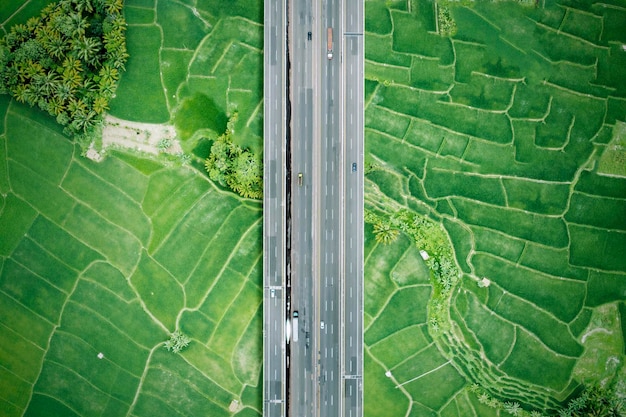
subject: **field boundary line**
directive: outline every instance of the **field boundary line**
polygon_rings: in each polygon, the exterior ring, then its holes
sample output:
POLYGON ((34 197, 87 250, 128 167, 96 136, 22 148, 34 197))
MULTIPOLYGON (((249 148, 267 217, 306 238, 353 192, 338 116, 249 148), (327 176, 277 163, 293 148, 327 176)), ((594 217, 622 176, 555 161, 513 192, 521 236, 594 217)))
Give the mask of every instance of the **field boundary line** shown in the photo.
POLYGON ((451 364, 452 360, 449 360, 435 368, 432 369, 412 379, 406 381, 396 386, 396 388, 398 388, 408 383, 412 382, 438 370, 449 364, 451 364))
MULTIPOLYGON (((208 250, 211 245, 215 240, 219 233, 224 229, 234 212, 238 210, 242 206, 239 206, 229 211, 228 215, 224 218, 220 225, 215 229, 215 231, 211 237, 206 243, 201 255, 197 260, 192 269, 182 283, 182 285, 186 285, 189 281, 205 256, 208 250)), ((243 239, 243 235, 238 241, 233 250, 238 248, 240 240, 243 239)), ((230 254, 225 263, 230 263, 231 256, 230 254)), ((246 230, 245 236, 248 230, 246 230)))
MULTIPOLYGON (((253 227, 256 224, 262 220, 258 218, 242 235, 225 261, 220 270, 215 276, 215 278, 213 282, 201 299, 195 309, 199 309, 205 302, 208 296, 219 280, 221 279, 224 272, 230 266, 228 266, 234 255, 234 254, 239 247, 244 238, 253 227)), ((216 323, 216 328, 221 322, 224 315, 228 309, 227 307, 222 315, 216 323)), ((226 224, 227 220, 232 214, 234 210, 229 213, 229 214, 223 223, 220 229, 226 224)), ((213 337, 214 333, 213 333, 206 343, 209 344, 213 337)), ((245 280, 237 294, 237 296, 245 284, 245 280)), ((231 303, 236 297, 236 295, 229 304, 229 308, 231 303)), ((208 244, 205 250, 205 252, 208 248, 208 244)), ((233 271, 238 272, 234 270, 234 268, 233 271)), ((204 257, 204 251, 203 254, 204 257)))
POLYGON ((118 331, 121 334, 125 336, 137 346, 138 348, 149 351, 152 347, 142 345, 138 342, 131 336, 125 331, 120 328, 106 317, 104 316, 97 310, 80 302, 74 300, 68 299, 68 302, 71 302, 92 313, 107 323, 114 329, 118 331))

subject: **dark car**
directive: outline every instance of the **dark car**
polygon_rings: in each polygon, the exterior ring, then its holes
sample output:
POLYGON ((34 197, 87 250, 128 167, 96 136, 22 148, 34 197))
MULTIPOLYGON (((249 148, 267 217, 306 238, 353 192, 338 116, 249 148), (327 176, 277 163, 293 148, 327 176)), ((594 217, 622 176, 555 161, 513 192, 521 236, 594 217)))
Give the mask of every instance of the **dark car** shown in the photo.
POLYGON ((352 164, 352 172, 356 172, 357 170, 357 164, 358 163, 354 162, 352 164))
POLYGON ((312 32, 309 31, 307 34, 308 41, 309 40, 313 39, 312 38, 312 32))

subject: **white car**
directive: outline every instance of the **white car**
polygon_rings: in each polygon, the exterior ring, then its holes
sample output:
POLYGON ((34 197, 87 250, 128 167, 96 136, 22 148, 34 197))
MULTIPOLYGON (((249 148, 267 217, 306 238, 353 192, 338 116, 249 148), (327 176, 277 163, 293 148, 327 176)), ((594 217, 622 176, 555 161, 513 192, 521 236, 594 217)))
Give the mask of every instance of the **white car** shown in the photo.
POLYGON ((321 330, 324 330, 325 328, 325 324, 323 320, 322 322, 321 320, 320 325, 321 330))

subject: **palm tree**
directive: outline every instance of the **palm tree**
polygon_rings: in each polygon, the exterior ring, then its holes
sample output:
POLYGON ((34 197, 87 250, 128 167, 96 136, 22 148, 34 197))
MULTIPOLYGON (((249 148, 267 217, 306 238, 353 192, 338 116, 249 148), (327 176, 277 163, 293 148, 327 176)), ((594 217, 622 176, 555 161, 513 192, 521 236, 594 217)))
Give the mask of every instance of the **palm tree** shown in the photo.
POLYGON ((121 13, 123 6, 123 0, 104 0, 104 8, 107 13, 111 15, 115 15, 121 13))
POLYGON ((97 38, 87 37, 80 37, 72 40, 72 52, 76 58, 83 60, 85 62, 90 64, 97 60, 97 54, 101 46, 99 41, 97 38))
POLYGON ((97 114, 101 114, 105 111, 109 109, 108 105, 108 101, 106 97, 101 96, 97 96, 94 100, 93 104, 93 108, 94 110, 97 114))
POLYGON ((113 83, 119 79, 119 71, 110 64, 105 63, 102 67, 99 72, 100 79, 100 83, 104 83, 113 82, 113 83))
POLYGON ((381 221, 374 225, 375 240, 379 243, 387 245, 393 242, 398 238, 400 230, 391 227, 389 223, 385 221, 381 221))

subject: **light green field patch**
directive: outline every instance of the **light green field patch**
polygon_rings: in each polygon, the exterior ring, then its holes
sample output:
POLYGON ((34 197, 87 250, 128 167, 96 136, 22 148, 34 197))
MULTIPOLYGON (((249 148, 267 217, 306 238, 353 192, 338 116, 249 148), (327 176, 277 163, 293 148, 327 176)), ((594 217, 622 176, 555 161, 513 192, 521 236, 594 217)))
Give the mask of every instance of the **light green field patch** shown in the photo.
MULTIPOLYGON (((392 42, 393 40, 391 36, 381 36, 366 32, 365 35, 365 42, 368 46, 365 51, 365 60, 381 63, 385 63, 396 66, 409 68, 411 64, 411 58, 409 55, 392 51, 392 42)), ((371 78, 367 73, 366 75, 366 81, 371 78)))
POLYGON ((516 83, 510 81, 474 73, 471 76, 470 83, 455 83, 450 93, 453 102, 487 110, 494 110, 503 111, 507 109, 512 100, 513 93, 516 83))
POLYGON ((410 79, 410 69, 405 67, 392 66, 388 64, 383 64, 367 60, 369 61, 365 61, 365 69, 369 79, 374 79, 384 83, 385 82, 393 83, 408 84, 410 79))
POLYGON ((404 137, 411 123, 411 119, 401 114, 394 113, 382 107, 376 106, 369 106, 365 116, 365 125, 370 129, 381 131, 400 139, 404 137))
POLYGON ((8 163, 9 173, 12 189, 16 194, 28 202, 42 214, 59 223, 63 222, 75 203, 73 199, 65 192, 44 178, 19 163, 9 160, 8 163))
POLYGON ((145 174, 131 165, 116 157, 108 157, 98 163, 83 159, 76 161, 72 165, 79 164, 112 186, 118 189, 137 203, 141 203, 145 195, 149 180, 145 174))
POLYGON ((81 277, 86 280, 94 282, 106 288, 124 301, 129 302, 137 298, 125 277, 121 272, 108 263, 104 262, 95 262, 85 271, 81 277))
POLYGON ((39 216, 32 225, 28 232, 29 237, 53 255, 61 260, 73 269, 82 271, 94 261, 103 259, 102 255, 98 253, 57 225, 51 222, 44 217, 39 216))
POLYGON ((427 331, 424 325, 414 325, 416 326, 407 327, 400 330, 377 342, 369 347, 371 354, 384 364, 388 369, 392 369, 405 360, 417 352, 422 350, 431 342, 426 336, 427 331))
POLYGON ((250 323, 241 336, 235 348, 231 359, 235 373, 242 383, 253 385, 257 385, 262 368, 262 363, 257 359, 263 356, 263 344, 261 336, 263 325, 263 309, 259 307, 250 323))
POLYGON ((206 291, 207 285, 197 281, 202 278, 206 280, 207 274, 215 275, 222 267, 220 260, 226 261, 245 232, 255 220, 250 214, 249 210, 244 207, 233 207, 234 200, 224 202, 216 201, 210 210, 215 209, 215 217, 206 215, 207 211, 202 210, 198 204, 174 230, 161 247, 155 252, 154 257, 180 282, 190 285, 189 292, 189 303, 194 306, 200 299, 202 294, 206 291), (212 269, 207 269, 202 260, 208 257, 218 261, 212 269), (222 224, 218 224, 221 215, 222 224), (186 248, 182 252, 179 248, 186 248))
POLYGON ((399 286, 405 286, 417 284, 430 284, 430 272, 423 260, 418 249, 414 246, 409 246, 404 252, 391 271, 390 276, 393 281, 399 286))
MULTIPOLYGON (((0 328, 6 332, 6 337, 0 338, 0 358, 2 361, 3 368, 21 380, 32 384, 37 380, 39 372, 38 366, 33 366, 33 363, 39 365, 42 361, 45 354, 44 349, 34 344, 17 333, 2 326, 0 328)), ((40 317, 37 321, 43 321, 40 317)), ((0 294, 3 298, 5 294, 0 294)), ((12 388, 10 391, 14 392, 12 388)))
POLYGON ((554 218, 516 210, 494 207, 479 203, 474 203, 469 200, 453 198, 452 201, 454 206, 458 211, 459 218, 470 224, 498 230, 511 236, 532 241, 556 248, 562 248, 567 245, 568 239, 565 223, 562 219, 554 218))
POLYGON ((153 395, 140 395, 134 405, 133 409, 134 415, 160 417, 184 417, 186 416, 168 404, 166 399, 162 399, 161 397, 153 395))
POLYGON ((174 48, 195 50, 206 34, 210 32, 210 27, 200 19, 196 9, 177 2, 158 2, 156 11, 157 13, 157 23, 161 28, 163 32, 163 42, 162 46, 166 48, 174 48))
POLYGON ((573 358, 577 357, 582 353, 583 349, 573 337, 568 328, 564 323, 558 321, 552 316, 544 311, 538 309, 529 302, 506 293, 495 306, 490 306, 494 312, 503 318, 522 327, 527 331, 534 334, 537 338, 541 340, 542 346, 551 351, 553 355, 566 356, 573 358))
POLYGON ((626 177, 626 123, 617 120, 613 128, 613 135, 611 141, 603 153, 599 161, 598 170, 599 174, 613 175, 615 176, 626 177))
MULTIPOLYGON (((39 348, 43 356, 43 351, 47 346, 53 328, 53 324, 46 321, 18 302, 4 293, 0 293, 0 327, 6 331, 15 333, 18 338, 28 341, 28 344, 39 348)), ((11 358, 10 354, 0 353, 1 363, 10 362, 11 358)))
POLYGON ((11 259, 19 263, 30 271, 43 279, 66 294, 70 292, 76 281, 77 275, 76 271, 72 270, 63 262, 46 251, 31 239, 24 237, 21 241, 13 253, 11 259))
POLYGON ((105 415, 108 407, 119 401, 108 394, 88 383, 72 370, 54 362, 46 361, 39 376, 37 383, 34 388, 35 392, 46 395, 59 400, 64 404, 81 415, 105 415))
POLYGON ((566 203, 569 196, 569 184, 561 183, 552 183, 536 181, 520 178, 502 178, 502 183, 505 189, 507 205, 508 207, 531 211, 541 214, 552 215, 562 214, 567 207, 566 203))
POLYGON ((587 294, 586 305, 593 307, 598 306, 615 301, 626 300, 626 274, 622 272, 620 273, 614 273, 599 271, 590 271, 587 287, 587 294))
POLYGON ((581 337, 581 342, 585 348, 585 351, 576 365, 573 375, 578 379, 596 382, 615 377, 620 370, 620 358, 624 351, 624 342, 620 322, 618 307, 616 303, 611 303, 595 309, 589 325, 581 337))
POLYGON ((623 199, 606 198, 583 194, 574 192, 572 193, 568 211, 564 218, 569 222, 597 227, 612 230, 626 231, 626 194, 623 199))
POLYGON ((124 10, 124 14, 127 24, 132 25, 149 25, 155 23, 155 11, 153 7, 149 8, 142 7, 138 7, 127 5, 124 10))
POLYGON ((203 313, 216 322, 220 321, 224 313, 240 291, 243 286, 246 282, 244 277, 240 274, 226 268, 209 292, 200 309, 203 313))
POLYGON ((427 32, 429 26, 428 15, 424 14, 416 15, 393 10, 391 12, 394 27, 393 34, 393 50, 408 53, 430 57, 440 57, 443 65, 453 62, 453 55, 452 44, 448 38, 438 36, 437 34, 427 32))
POLYGON ((464 173, 451 171, 435 170, 430 170, 424 181, 424 186, 430 198, 439 198, 449 196, 458 196, 480 201, 490 204, 497 205, 504 205, 505 199, 501 182, 499 178, 482 176, 470 173, 464 173))
POLYGON ((0 409, 2 409, 5 417, 21 416, 23 411, 27 406, 31 396, 32 385, 4 368, 0 368, 0 392, 2 392, 2 396, 0 396, 0 409))
POLYGON ((260 257, 262 252, 262 241, 257 237, 262 235, 262 222, 258 221, 257 223, 252 224, 248 230, 243 234, 241 239, 238 243, 236 250, 229 262, 229 268, 230 268, 244 275, 248 275, 262 260, 260 257))
POLYGON ((92 385, 100 391, 108 393, 113 397, 127 405, 131 403, 140 381, 138 377, 132 375, 107 359, 106 353, 103 359, 98 359, 99 350, 85 341, 74 335, 63 332, 56 332, 51 340, 49 349, 46 356, 46 363, 53 363, 62 365, 64 369, 51 367, 51 372, 58 371, 57 377, 61 379, 65 376, 65 372, 70 369, 80 377, 80 385, 86 384, 92 385))
POLYGON ((367 345, 371 345, 406 327, 422 324, 426 322, 426 306, 431 293, 431 286, 416 286, 402 289, 395 292, 384 309, 370 326, 366 330, 364 334, 364 340, 367 345))
POLYGON ((432 91, 447 91, 453 86, 454 80, 454 66, 441 66, 439 59, 428 58, 420 56, 413 56, 411 64, 410 85, 414 87, 432 91))
POLYGON ((594 267, 601 270, 612 271, 626 271, 626 257, 623 256, 623 248, 626 247, 626 233, 614 231, 608 231, 580 225, 569 224, 568 228, 571 239, 570 248, 570 263, 577 266, 586 267, 594 267))
POLYGON ((130 278, 130 282, 135 288, 149 310, 169 331, 173 332, 176 327, 176 318, 179 312, 184 306, 184 290, 171 274, 170 274, 152 258, 147 253, 143 252, 139 264, 130 278))
POLYGON ((2 230, 2 239, 0 239, 0 256, 9 256, 21 240, 30 226, 37 216, 37 212, 33 209, 23 200, 10 193, 4 200, 4 204, 0 212, 0 230, 2 230))
MULTIPOLYGON (((146 380, 143 386, 140 401, 150 402, 153 403, 157 398, 167 404, 168 408, 158 407, 159 410, 154 410, 153 416, 161 416, 170 415, 170 410, 185 410, 185 415, 198 415, 225 416, 229 415, 226 410, 213 402, 207 392, 203 390, 206 386, 197 386, 192 384, 181 376, 170 370, 165 368, 151 368, 146 376, 146 380)), ((195 378, 198 382, 202 381, 195 378)))
POLYGON ((202 344, 192 343, 182 353, 183 357, 194 367, 200 370, 207 378, 215 382, 225 390, 231 393, 240 393, 243 387, 235 375, 230 362, 225 360, 202 344))
POLYGON ((7 116, 6 141, 8 158, 18 162, 45 178, 49 182, 55 185, 59 183, 72 156, 73 145, 65 138, 53 131, 44 128, 38 123, 20 113, 18 108, 18 112, 10 111, 7 116))
POLYGON ((209 187, 209 183, 205 180, 197 176, 191 176, 185 181, 177 184, 166 181, 165 187, 158 191, 163 192, 160 204, 151 216, 153 228, 153 232, 149 248, 151 254, 159 247, 184 216, 184 213, 192 208, 197 201, 201 199, 209 187))
POLYGON ((364 283, 364 292, 366 295, 364 301, 365 307, 365 311, 374 316, 379 312, 396 288, 389 276, 389 274, 403 250, 410 244, 406 238, 400 237, 393 245, 393 249, 380 245, 366 258, 364 269, 369 271, 368 278, 364 283), (396 258, 391 258, 395 254, 396 258))
POLYGON ((190 172, 180 169, 175 169, 171 170, 163 170, 150 175, 145 197, 142 204, 143 211, 152 218, 154 214, 171 196, 178 188, 191 178, 190 172))
POLYGON ((467 292, 462 292, 456 299, 455 307, 463 318, 465 324, 473 333, 481 345, 487 358, 495 364, 501 363, 507 356, 514 342, 515 332, 514 326, 509 322, 496 315, 490 310, 486 308, 474 294, 467 292))
POLYGON ((203 394, 212 402, 226 409, 233 398, 232 394, 219 385, 222 382, 219 374, 214 374, 208 373, 206 369, 192 367, 182 355, 173 355, 164 349, 159 349, 154 353, 150 371, 155 368, 164 373, 169 374, 183 381, 186 381, 189 386, 203 394))
POLYGON ((188 65, 193 57, 194 52, 190 50, 171 49, 161 48, 160 65, 164 90, 168 103, 170 103, 170 112, 171 114, 174 106, 172 102, 176 103, 176 95, 179 87, 187 78, 188 65))
POLYGON ((178 324, 182 332, 190 337, 205 343, 208 338, 210 338, 216 327, 216 322, 208 317, 200 311, 184 311, 180 317, 178 324))
POLYGON ((84 341, 99 352, 105 350, 104 354, 111 363, 139 379, 142 375, 149 352, 134 341, 131 335, 112 325, 108 319, 92 309, 70 300, 66 304, 62 317, 61 326, 57 331, 71 334, 84 341))
POLYGON ((58 323, 60 313, 66 299, 67 294, 63 292, 29 270, 10 259, 4 262, 0 277, 0 291, 10 296, 30 310, 34 312, 51 323, 58 323))
POLYGON ((80 280, 72 295, 72 300, 85 306, 96 310, 110 322, 114 326, 132 337, 134 341, 145 349, 149 349, 158 343, 166 336, 164 331, 153 321, 143 309, 138 300, 129 303, 124 301, 115 294, 110 292, 101 286, 90 281, 80 280))
POLYGON ((587 280, 589 273, 587 270, 573 266, 568 263, 568 257, 569 253, 567 248, 559 249, 549 248, 535 243, 527 242, 521 257, 517 258, 520 264, 532 269, 549 275, 580 280, 587 280))
POLYGON ((520 267, 514 263, 503 260, 487 254, 476 254, 472 259, 478 276, 485 276, 495 281, 507 290, 551 313, 564 322, 569 322, 578 314, 584 303, 586 292, 584 282, 580 281, 564 279, 558 276, 551 276, 528 269, 520 267))
POLYGON ((383 2, 373 1, 365 1, 365 31, 367 32, 381 34, 381 35, 390 34, 393 28, 392 26, 391 17, 389 10, 383 2))
POLYGON ((140 245, 138 240, 127 231, 116 225, 110 223, 93 210, 81 204, 77 204, 68 216, 63 227, 74 236, 100 252, 115 266, 124 273, 129 273, 137 262, 140 252, 140 245))
POLYGON ((85 204, 112 223, 117 225, 134 235, 146 246, 150 236, 150 222, 141 209, 139 204, 110 184, 100 179, 78 164, 71 164, 61 184, 62 188, 72 195, 77 200, 85 204))
POLYGON ((559 392, 566 388, 569 383, 572 371, 575 364, 575 359, 564 357, 556 354, 545 348, 539 340, 528 332, 518 327, 516 334, 516 341, 510 355, 501 367, 502 370, 513 377, 554 390, 554 391, 559 392))
POLYGON ((250 323, 259 306, 261 298, 261 292, 256 285, 246 282, 237 296, 222 317, 215 332, 207 345, 214 351, 226 359, 231 360, 236 345, 242 335, 250 323))
MULTIPOLYGON (((440 367, 434 368, 426 373, 414 376, 414 378, 418 376, 421 377, 404 385, 405 389, 409 392, 413 400, 431 409, 438 410, 444 406, 465 384, 465 380, 461 377, 451 364, 447 363, 440 367)), ((433 355, 438 354, 433 350, 433 355)))
POLYGON ((155 26, 129 26, 127 32, 127 46, 129 57, 126 64, 126 71, 120 80, 115 98, 110 101, 110 113, 119 118, 132 121, 139 121, 149 123, 163 123, 168 121, 170 117, 165 98, 160 76, 160 69, 158 53, 162 40, 161 31, 155 26))
POLYGON ((410 405, 409 400, 401 391, 397 389, 392 379, 385 376, 386 369, 382 368, 381 364, 374 360, 371 354, 366 351, 364 355, 364 375, 363 379, 364 388, 363 403, 364 414, 378 416, 389 415, 396 416, 405 414, 410 405))

